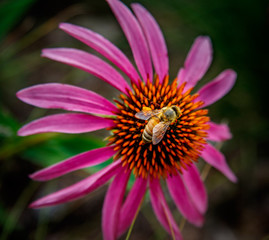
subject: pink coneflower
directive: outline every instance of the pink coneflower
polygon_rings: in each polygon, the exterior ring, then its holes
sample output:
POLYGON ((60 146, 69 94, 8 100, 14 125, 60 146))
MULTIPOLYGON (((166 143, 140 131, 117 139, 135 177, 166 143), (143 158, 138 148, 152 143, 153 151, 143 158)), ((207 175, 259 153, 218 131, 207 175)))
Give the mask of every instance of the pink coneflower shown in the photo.
POLYGON ((23 102, 44 108, 58 108, 76 112, 51 115, 34 121, 26 125, 18 131, 21 136, 47 132, 82 133, 105 128, 111 131, 112 135, 108 139, 107 146, 82 153, 30 175, 33 180, 46 181, 76 170, 96 165, 106 161, 113 156, 115 161, 102 170, 75 184, 37 200, 30 205, 34 208, 45 207, 70 201, 85 196, 114 177, 106 195, 103 208, 102 225, 104 239, 116 239, 127 230, 135 216, 147 189, 149 189, 152 207, 158 219, 167 232, 175 239, 182 239, 181 234, 165 199, 161 185, 161 181, 166 183, 171 196, 180 212, 188 221, 197 226, 201 226, 204 220, 203 216, 207 208, 207 195, 198 170, 194 163, 200 157, 224 174, 229 180, 236 182, 236 177, 228 166, 222 153, 207 141, 218 142, 232 138, 228 126, 211 122, 206 107, 224 96, 234 85, 236 74, 232 69, 225 70, 193 95, 192 90, 208 69, 212 60, 212 48, 210 39, 204 36, 198 37, 191 48, 183 67, 179 71, 177 76, 170 84, 168 72, 168 56, 166 44, 158 24, 149 12, 139 4, 132 4, 133 14, 124 4, 117 0, 107 0, 119 23, 131 47, 137 70, 118 48, 102 36, 85 28, 65 23, 60 24, 60 28, 97 51, 118 68, 130 79, 131 84, 127 83, 118 70, 98 57, 80 50, 68 48, 43 49, 42 56, 79 68, 100 78, 122 92, 114 104, 94 92, 70 85, 53 83, 36 85, 19 91, 17 95, 23 102), (161 116, 153 112, 164 112, 165 107, 181 109, 178 116, 166 124, 161 116), (156 125, 161 122, 163 133, 156 144, 149 136, 149 141, 145 143, 144 131, 150 121, 152 125, 151 138, 157 138, 156 125), (137 178, 126 198, 124 196, 131 173, 137 178), (138 117, 138 113, 146 109, 150 114, 145 120, 138 117), (152 124, 154 115, 156 123, 152 124))

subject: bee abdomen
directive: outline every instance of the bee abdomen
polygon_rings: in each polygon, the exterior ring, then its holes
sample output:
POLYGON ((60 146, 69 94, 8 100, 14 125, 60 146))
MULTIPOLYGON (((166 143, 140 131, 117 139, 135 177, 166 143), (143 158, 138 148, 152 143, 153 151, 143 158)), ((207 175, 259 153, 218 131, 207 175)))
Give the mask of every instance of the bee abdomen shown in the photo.
POLYGON ((149 121, 145 128, 143 132, 142 138, 144 142, 144 143, 148 143, 152 142, 152 139, 153 129, 159 121, 159 118, 155 117, 152 117, 149 121))
POLYGON ((148 130, 148 125, 147 125, 144 130, 143 133, 142 138, 145 143, 150 143, 152 140, 152 131, 150 132, 149 128, 148 130))

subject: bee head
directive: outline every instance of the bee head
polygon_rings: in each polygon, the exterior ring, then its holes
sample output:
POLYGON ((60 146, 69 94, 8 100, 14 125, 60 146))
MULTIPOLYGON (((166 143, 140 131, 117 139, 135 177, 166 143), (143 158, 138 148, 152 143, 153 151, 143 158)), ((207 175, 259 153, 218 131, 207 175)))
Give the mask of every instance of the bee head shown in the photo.
POLYGON ((166 121, 169 121, 174 122, 181 114, 180 108, 178 106, 174 105, 170 107, 166 107, 163 112, 163 116, 166 121))
POLYGON ((170 108, 166 109, 164 112, 164 116, 166 119, 166 120, 170 121, 174 119, 175 117, 175 112, 170 108))

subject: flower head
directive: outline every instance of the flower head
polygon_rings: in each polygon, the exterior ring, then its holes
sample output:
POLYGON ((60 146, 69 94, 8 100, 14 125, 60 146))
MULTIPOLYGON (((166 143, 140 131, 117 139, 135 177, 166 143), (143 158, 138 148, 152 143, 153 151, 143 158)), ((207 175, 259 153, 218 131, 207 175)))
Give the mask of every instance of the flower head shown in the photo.
POLYGON ((35 208, 53 205, 73 200, 88 194, 114 177, 105 198, 102 223, 104 239, 115 239, 124 233, 131 223, 147 189, 149 188, 152 207, 158 219, 165 229, 176 239, 182 239, 179 229, 167 204, 160 184, 161 178, 165 181, 172 197, 181 214, 195 225, 200 226, 203 222, 203 215, 207 208, 207 195, 198 170, 194 163, 201 157, 208 163, 219 170, 231 181, 236 181, 236 177, 227 165, 225 158, 209 141, 217 142, 229 139, 231 135, 227 125, 212 123, 205 107, 222 98, 232 87, 236 78, 236 73, 228 68, 194 94, 193 88, 206 72, 212 62, 212 50, 210 38, 204 36, 198 37, 195 41, 182 68, 174 80, 170 82, 168 71, 168 54, 164 38, 156 21, 146 9, 138 4, 132 4, 133 14, 120 0, 107 0, 119 23, 131 47, 137 70, 128 59, 116 46, 100 35, 85 28, 65 23, 60 24, 60 28, 97 51, 118 68, 130 79, 131 84, 127 83, 118 70, 97 56, 74 48, 43 49, 42 56, 79 68, 96 76, 113 86, 121 92, 114 104, 92 91, 69 85, 53 83, 37 85, 19 91, 16 96, 25 102, 41 108, 58 108, 75 112, 51 115, 34 121, 26 125, 18 131, 21 136, 45 132, 80 133, 106 128, 112 132, 105 147, 82 153, 31 175, 33 179, 42 181, 49 180, 79 169, 99 164, 106 161, 113 156, 114 161, 102 170, 75 184, 37 200, 30 206, 35 208), (132 173, 137 178, 126 198, 124 196, 129 178, 132 173))

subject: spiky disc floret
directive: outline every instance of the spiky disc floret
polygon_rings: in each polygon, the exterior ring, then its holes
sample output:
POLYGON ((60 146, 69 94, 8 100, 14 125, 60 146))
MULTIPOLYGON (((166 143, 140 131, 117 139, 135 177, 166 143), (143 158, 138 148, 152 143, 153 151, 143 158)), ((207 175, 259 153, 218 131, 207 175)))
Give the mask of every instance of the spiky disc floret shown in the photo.
POLYGON ((114 149, 118 152, 114 157, 115 160, 120 158, 124 166, 127 165, 133 172, 137 176, 147 177, 149 175, 152 177, 161 177, 165 178, 170 174, 175 174, 177 170, 181 171, 181 169, 197 160, 206 142, 205 138, 207 135, 206 131, 209 127, 208 123, 209 117, 207 116, 208 110, 198 108, 202 106, 203 102, 199 101, 194 103, 194 99, 198 97, 198 94, 191 95, 192 88, 183 93, 185 83, 178 87, 176 78, 170 86, 168 75, 162 83, 159 83, 158 76, 153 83, 149 82, 140 82, 139 86, 132 84, 133 92, 129 91, 129 96, 121 94, 119 97, 121 101, 115 100, 118 109, 116 121, 114 120, 115 126, 112 130, 113 134, 109 139, 109 145, 115 145, 114 149), (159 144, 155 145, 151 143, 145 144, 142 140, 142 135, 148 121, 141 120, 136 118, 135 114, 140 111, 144 107, 149 107, 152 109, 160 109, 166 106, 170 106, 175 105, 180 107, 182 114, 175 122, 170 125, 163 138, 159 144))

